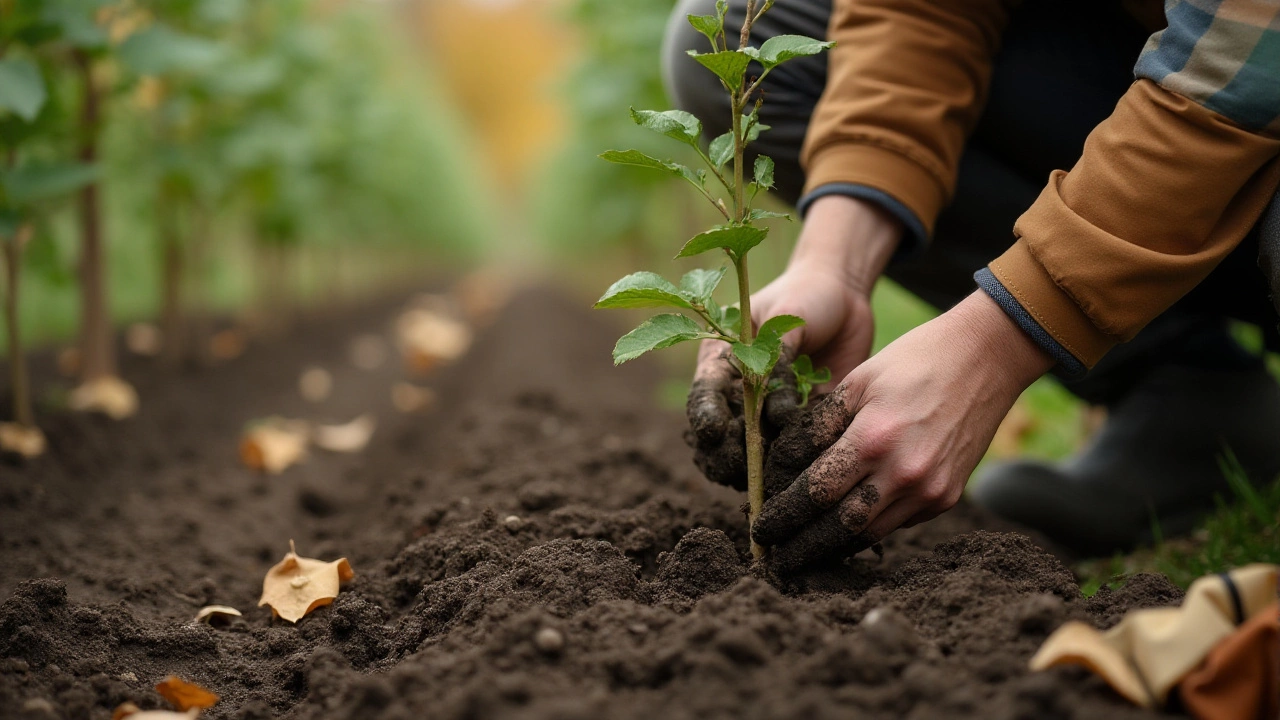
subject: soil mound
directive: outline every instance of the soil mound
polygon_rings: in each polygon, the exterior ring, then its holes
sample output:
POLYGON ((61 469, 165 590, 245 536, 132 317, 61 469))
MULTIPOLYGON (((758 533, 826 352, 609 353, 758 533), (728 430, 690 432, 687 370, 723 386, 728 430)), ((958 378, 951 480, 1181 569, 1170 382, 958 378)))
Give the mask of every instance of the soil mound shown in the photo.
POLYGON ((967 506, 886 539, 881 558, 869 553, 820 571, 779 580, 750 569, 739 495, 701 479, 682 440, 681 414, 654 409, 655 367, 638 363, 614 370, 607 355, 616 330, 550 292, 520 296, 466 358, 434 379, 440 403, 426 416, 398 415, 387 393, 401 369, 360 370, 343 364, 349 338, 389 327, 391 305, 322 320, 222 367, 171 376, 135 359, 125 369, 144 399, 141 416, 122 423, 47 414, 52 453, 37 462, 0 464, 0 547, 7 567, 0 584, 0 717, 106 719, 120 702, 163 708, 152 686, 169 673, 200 683, 223 697, 204 717, 342 719, 754 717, 1019 718, 1143 717, 1094 679, 1071 669, 1031 675, 1026 662, 1046 635, 1069 618, 1112 624, 1127 609, 1178 602, 1179 591, 1156 575, 1084 600, 1071 573, 1043 545, 967 506), (235 443, 245 421, 272 414, 342 421, 365 411, 379 416, 379 433, 361 456, 318 456, 276 478, 262 478, 237 465, 235 443), (263 576, 292 540, 307 557, 349 557, 357 575, 333 604, 290 626, 256 606, 263 576), (334 396, 319 410, 296 397, 296 373, 318 363, 334 373, 334 396), (212 603, 237 606, 245 616, 211 626, 191 622, 198 607, 212 603))

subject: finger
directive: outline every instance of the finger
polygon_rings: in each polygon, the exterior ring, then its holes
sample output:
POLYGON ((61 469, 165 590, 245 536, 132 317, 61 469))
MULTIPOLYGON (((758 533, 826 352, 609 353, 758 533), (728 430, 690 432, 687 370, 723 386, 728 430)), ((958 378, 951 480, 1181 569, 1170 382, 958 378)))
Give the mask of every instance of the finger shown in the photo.
POLYGON ((850 413, 846 399, 848 387, 841 385, 837 390, 798 415, 795 421, 788 425, 770 447, 765 469, 765 485, 766 497, 778 493, 789 485, 824 452, 841 437, 849 423, 850 413))
MULTIPOLYGON (((798 533, 824 511, 840 502, 871 471, 861 463, 855 437, 847 432, 800 474, 796 481, 768 500, 754 526, 753 535, 759 543, 767 546, 786 541, 798 533)), ((875 492, 874 502, 880 498, 873 486, 867 486, 860 493, 875 492)))
POLYGON ((859 485, 835 507, 828 510, 789 539, 770 549, 771 561, 779 572, 790 573, 805 567, 845 558, 867 549, 882 537, 874 532, 874 523, 881 511, 899 504, 882 496, 881 489, 871 480, 859 485))
POLYGON ((746 490, 748 477, 744 436, 744 426, 742 418, 733 418, 727 424, 723 438, 717 443, 693 443, 695 464, 708 480, 740 490, 746 490))
POLYGON ((729 401, 736 374, 728 358, 728 346, 723 343, 703 343, 699 353, 699 360, 687 402, 686 409, 689 422, 699 444, 722 442, 735 415, 729 401))

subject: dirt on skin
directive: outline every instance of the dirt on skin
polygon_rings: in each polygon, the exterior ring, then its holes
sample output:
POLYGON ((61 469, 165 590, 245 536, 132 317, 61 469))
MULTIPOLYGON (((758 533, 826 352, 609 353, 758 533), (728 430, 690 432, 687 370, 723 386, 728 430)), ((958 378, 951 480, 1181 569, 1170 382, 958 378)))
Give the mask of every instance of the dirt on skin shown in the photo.
POLYGON ((1111 625, 1129 608, 1178 603, 1182 593, 1161 576, 1148 576, 1085 600, 1068 568, 1034 542, 967 506, 886 539, 883 559, 870 554, 781 582, 751 571, 740 495, 702 480, 682 439, 683 417, 654 407, 655 367, 639 362, 614 370, 608 352, 618 328, 547 291, 519 296, 464 360, 433 378, 440 403, 424 416, 392 411, 388 389, 402 374, 394 361, 375 371, 356 370, 345 359, 347 341, 364 332, 388 333, 395 308, 389 305, 315 322, 217 369, 171 374, 134 359, 124 369, 143 399, 141 416, 121 423, 45 412, 51 452, 36 462, 0 461, 0 718, 107 718, 121 702, 164 708, 152 685, 171 673, 205 686, 223 697, 207 718, 775 718, 1096 718, 1146 717, 1081 670, 1028 673, 1027 660, 1052 629, 1071 617, 1111 625), (239 466, 234 449, 243 422, 270 414, 338 421, 373 411, 381 423, 370 447, 357 457, 319 454, 277 478, 261 477, 239 466), (290 626, 256 605, 265 571, 285 554, 290 538, 307 558, 349 558, 357 575, 332 605, 290 626), (316 363, 334 372, 335 395, 318 407, 297 398, 296 375, 316 363), (245 616, 210 626, 190 622, 199 607, 215 603, 238 607, 245 616))

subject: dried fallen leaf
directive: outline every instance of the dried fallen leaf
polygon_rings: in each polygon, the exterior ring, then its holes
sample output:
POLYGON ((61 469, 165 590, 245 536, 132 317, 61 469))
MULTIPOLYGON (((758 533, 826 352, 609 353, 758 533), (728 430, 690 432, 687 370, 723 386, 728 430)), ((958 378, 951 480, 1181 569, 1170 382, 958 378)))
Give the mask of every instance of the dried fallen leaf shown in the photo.
POLYGON ((354 578, 354 573, 345 557, 331 562, 299 557, 292 539, 290 545, 291 549, 281 562, 271 568, 264 579, 262 597, 258 606, 270 606, 274 616, 294 623, 313 610, 331 603, 338 596, 340 584, 354 578))
POLYGON ((435 401, 435 392, 431 388, 421 387, 405 382, 398 382, 391 388, 391 395, 393 406, 399 411, 406 414, 416 412, 429 406, 435 401))
POLYGON ((112 720, 122 720, 127 717, 131 720, 190 720, 199 716, 199 709, 193 709, 186 712, 177 712, 162 710, 141 711, 133 702, 125 702, 116 708, 112 716, 112 720))
POLYGON ((397 322, 397 331, 402 351, 409 367, 414 371, 424 373, 443 363, 455 360, 469 349, 472 339, 472 332, 466 324, 443 314, 423 309, 412 309, 402 314, 397 322))
POLYGON ((138 408, 138 397, 133 387, 118 377, 108 376, 85 382, 72 391, 68 398, 68 406, 73 410, 83 412, 100 412, 118 421, 135 415, 138 408))
POLYGON ((203 709, 211 707, 219 701, 219 696, 203 687, 174 676, 169 676, 155 686, 155 690, 172 704, 178 711, 186 711, 194 709, 203 709))
POLYGON ((247 346, 247 339, 244 332, 235 328, 231 328, 214 333, 210 339, 210 353, 216 360, 233 360, 243 354, 247 346))
POLYGON ((0 452, 6 452, 15 453, 27 458, 34 458, 43 454, 48 446, 44 435, 40 429, 16 423, 6 422, 0 424, 0 452))
POLYGON ((238 617, 243 616, 241 612, 231 606, 211 605, 200 609, 194 619, 194 622, 210 622, 213 618, 231 616, 238 617))
POLYGON ((389 352, 386 340, 378 335, 367 334, 356 337, 351 343, 349 349, 349 360, 356 367, 363 370, 374 370, 382 366, 388 358, 389 352))
POLYGON ((151 323, 135 323, 128 327, 125 334, 125 343, 127 348, 135 354, 142 356, 154 356, 159 354, 163 345, 163 335, 160 329, 151 323))
POLYGON ((325 369, 318 367, 310 367, 303 371, 299 378, 299 391, 302 397, 309 402, 318 403, 328 398, 331 392, 333 383, 332 375, 325 369))
POLYGON ((278 474, 288 467, 299 462, 305 457, 309 435, 309 430, 305 422, 286 420, 279 418, 270 418, 249 428, 242 437, 239 450, 242 462, 252 469, 264 471, 270 474, 278 474))
POLYGON ((327 425, 317 426, 312 433, 312 442, 320 448, 334 452, 351 453, 358 452, 367 446, 376 428, 377 423, 374 415, 364 414, 343 425, 327 425))

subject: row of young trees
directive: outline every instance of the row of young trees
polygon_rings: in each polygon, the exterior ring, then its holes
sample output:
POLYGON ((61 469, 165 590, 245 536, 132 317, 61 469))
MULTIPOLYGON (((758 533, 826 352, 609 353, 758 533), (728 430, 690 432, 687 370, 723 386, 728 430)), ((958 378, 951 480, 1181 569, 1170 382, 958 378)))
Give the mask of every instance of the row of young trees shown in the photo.
POLYGON ((23 256, 56 257, 58 217, 74 214, 79 314, 79 386, 71 395, 71 407, 125 417, 137 406, 133 391, 118 378, 108 279, 109 223, 104 216, 103 190, 139 197, 145 231, 156 239, 165 357, 175 363, 187 352, 189 306, 200 297, 199 281, 228 236, 248 238, 259 267, 277 274, 262 281, 263 288, 281 287, 280 265, 261 259, 285 257, 295 245, 352 246, 355 252, 406 241, 458 248, 486 235, 485 213, 474 205, 476 193, 438 117, 427 123, 418 75, 403 72, 405 58, 395 55, 388 21, 370 6, 285 0, 0 0, 0 242, 4 247, 6 323, 13 404, 12 422, 0 426, 0 443, 29 456, 42 453, 45 440, 36 427, 20 326, 23 271, 40 270, 23 256))

